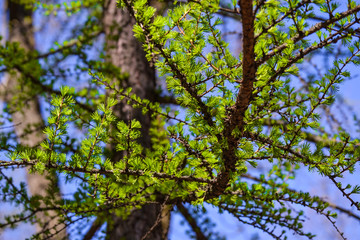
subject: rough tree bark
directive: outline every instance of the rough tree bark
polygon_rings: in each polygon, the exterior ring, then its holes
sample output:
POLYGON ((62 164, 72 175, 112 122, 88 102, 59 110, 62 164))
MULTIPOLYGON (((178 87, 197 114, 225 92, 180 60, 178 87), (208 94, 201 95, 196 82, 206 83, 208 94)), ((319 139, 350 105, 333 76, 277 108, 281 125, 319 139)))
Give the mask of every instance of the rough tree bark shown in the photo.
MULTIPOLYGON (((18 70, 6 75, 2 85, 4 88, 1 94, 2 99, 7 103, 12 115, 13 122, 16 134, 17 134, 19 143, 31 147, 36 146, 46 138, 42 131, 44 124, 40 111, 39 102, 36 95, 29 96, 23 103, 19 104, 17 97, 25 91, 24 86, 20 86, 19 80, 22 74, 18 70), (24 107, 18 109, 19 105, 24 107)), ((32 18, 32 10, 20 4, 16 1, 7 0, 7 6, 9 15, 9 42, 19 42, 20 47, 28 51, 35 49, 35 45, 32 18)), ((47 173, 43 175, 35 174, 27 174, 27 179, 30 193, 32 196, 36 195, 47 196, 47 189, 57 189, 57 185, 56 176, 47 173)), ((46 229, 54 229, 49 232, 53 233, 65 228, 64 224, 58 224, 57 214, 51 210, 47 212, 39 212, 36 216, 40 221, 36 226, 36 231, 40 232, 46 229)), ((55 236, 49 239, 62 239, 66 238, 66 231, 64 230, 55 236)), ((52 197, 60 197, 59 192, 54 192, 52 197)))
MULTIPOLYGON (((153 100, 155 91, 155 73, 154 69, 150 67, 140 43, 133 37, 133 30, 134 20, 127 11, 116 8, 116 0, 105 0, 104 11, 103 24, 105 28, 107 61, 120 68, 122 72, 128 74, 128 78, 120 82, 116 79, 118 85, 125 88, 130 87, 137 96, 151 100, 153 100)), ((154 225, 159 215, 162 214, 163 217, 159 224, 151 232, 147 239, 166 239, 169 225, 169 211, 161 213, 161 208, 159 204, 149 204, 140 209, 134 210, 129 217, 125 220, 115 215, 112 216, 113 223, 108 225, 107 234, 107 238, 111 240, 126 239, 131 239, 133 240, 142 239, 154 225)), ((149 132, 150 122, 150 116, 142 115, 141 110, 133 109, 129 104, 126 104, 126 100, 115 107, 115 112, 122 120, 127 121, 131 119, 135 119, 139 120, 142 126, 142 135, 141 144, 146 148, 151 147, 149 132)), ((122 157, 118 154, 114 154, 113 161, 119 161, 122 157)))

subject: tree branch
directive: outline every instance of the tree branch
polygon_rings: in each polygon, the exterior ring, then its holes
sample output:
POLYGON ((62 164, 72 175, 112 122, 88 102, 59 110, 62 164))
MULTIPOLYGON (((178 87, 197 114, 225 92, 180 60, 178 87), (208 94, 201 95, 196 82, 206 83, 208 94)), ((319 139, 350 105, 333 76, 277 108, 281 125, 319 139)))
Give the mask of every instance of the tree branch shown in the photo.
MULTIPOLYGON (((316 32, 320 30, 329 26, 330 25, 335 23, 344 18, 345 18, 350 15, 356 13, 360 11, 360 5, 357 5, 357 6, 344 12, 338 14, 332 18, 329 19, 323 22, 317 23, 304 33, 300 34, 300 32, 290 39, 295 43, 316 32)), ((273 56, 284 50, 289 45, 286 43, 282 44, 271 51, 262 58, 260 59, 256 62, 257 66, 258 66, 265 62, 273 56)))
POLYGON ((230 177, 231 172, 235 172, 235 166, 238 159, 235 153, 238 146, 239 135, 235 136, 234 131, 237 128, 241 134, 243 128, 245 111, 246 111, 249 105, 253 89, 253 84, 255 80, 256 70, 254 46, 255 46, 254 29, 254 17, 252 1, 244 0, 239 0, 240 12, 242 17, 243 35, 243 66, 242 64, 243 72, 243 78, 237 97, 235 104, 230 108, 230 117, 224 121, 225 127, 223 133, 224 138, 227 140, 227 149, 223 149, 224 169, 219 174, 213 187, 205 198, 208 199, 221 195, 227 187, 230 177))
MULTIPOLYGON (((150 173, 145 171, 128 169, 124 170, 115 170, 95 169, 97 168, 92 169, 88 169, 63 165, 61 165, 50 163, 45 164, 46 169, 55 169, 59 171, 76 172, 95 174, 114 175, 115 173, 124 175, 143 176, 147 175, 150 173)), ((158 172, 150 172, 153 177, 160 178, 176 180, 183 181, 195 182, 204 183, 210 183, 210 184, 214 183, 214 180, 202 178, 191 176, 179 176, 158 172)), ((0 167, 17 166, 19 167, 24 166, 33 166, 39 162, 34 160, 8 161, 4 160, 0 160, 0 167)))
POLYGON ((99 229, 100 229, 104 222, 104 221, 99 219, 99 217, 97 217, 86 234, 85 235, 83 239, 84 240, 91 240, 99 229))
POLYGON ((208 239, 204 234, 194 218, 191 215, 187 209, 182 203, 179 203, 176 205, 179 211, 183 216, 185 219, 189 224, 193 231, 196 235, 196 239, 199 240, 208 240, 208 239))

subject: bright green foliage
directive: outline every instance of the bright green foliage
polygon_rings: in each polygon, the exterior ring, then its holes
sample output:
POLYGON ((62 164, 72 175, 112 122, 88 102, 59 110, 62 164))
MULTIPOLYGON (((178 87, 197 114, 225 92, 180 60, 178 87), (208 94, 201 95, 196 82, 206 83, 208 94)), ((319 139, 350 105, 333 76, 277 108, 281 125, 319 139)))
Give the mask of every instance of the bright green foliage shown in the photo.
MULTIPOLYGON (((336 105, 338 86, 351 75, 347 66, 359 64, 360 50, 357 27, 360 7, 355 1, 309 1, 289 0, 253 1, 254 18, 253 37, 254 64, 256 73, 253 79, 244 78, 246 54, 234 52, 224 36, 224 22, 220 14, 229 11, 232 16, 241 16, 237 1, 225 11, 222 3, 210 0, 175 2, 164 16, 157 15, 156 10, 144 0, 119 1, 118 6, 127 9, 136 21, 133 33, 143 44, 147 59, 156 66, 159 74, 166 82, 167 91, 179 106, 173 109, 158 102, 140 98, 129 89, 121 89, 110 80, 115 76, 121 80, 126 78, 110 65, 90 60, 82 70, 89 68, 92 81, 87 88, 75 92, 73 88, 63 87, 52 97, 50 114, 44 132, 48 137, 39 147, 29 148, 18 145, 9 151, 9 160, 0 161, 1 169, 11 166, 31 166, 31 170, 42 174, 46 169, 66 176, 67 181, 79 185, 73 197, 48 205, 65 210, 63 220, 68 223, 78 218, 89 219, 94 216, 108 220, 101 212, 107 210, 126 217, 132 208, 154 202, 174 206, 185 203, 189 204, 193 215, 202 218, 201 209, 211 205, 234 216, 238 221, 260 229, 276 239, 284 239, 294 233, 313 239, 314 235, 303 228, 304 213, 290 206, 298 206, 311 209, 326 217, 343 238, 343 234, 336 224, 336 207, 320 197, 290 188, 289 181, 303 176, 297 175, 298 169, 307 169, 311 174, 320 175, 330 180, 344 198, 347 207, 354 206, 357 216, 360 206, 353 196, 360 193, 359 185, 342 185, 344 175, 354 173, 360 157, 359 140, 343 127, 334 127, 324 120, 331 107, 336 105), (149 132, 152 142, 150 149, 141 145, 141 123, 134 119, 126 122, 117 118, 113 111, 115 105, 122 101, 151 115, 152 123, 149 132), (325 73, 314 76, 303 72, 311 58, 315 58, 323 50, 335 60, 325 73), (249 103, 238 101, 247 81, 253 81, 249 103), (110 162, 109 144, 115 146, 113 150, 122 154, 119 162, 110 162), (79 128, 84 134, 80 138, 68 133, 79 128), (342 49, 342 55, 335 55, 336 46, 342 49), (266 174, 256 170, 259 165, 266 169, 266 174)), ((25 196, 15 197, 18 193, 2 171, 0 180, 6 183, 2 189, 2 199, 24 207, 24 212, 9 219, 0 226, 12 226, 39 205, 36 199, 25 196)), ((70 46, 75 46, 79 55, 85 54, 84 46, 101 30, 89 21, 75 44, 67 42, 59 46, 65 57, 73 51, 70 46)), ((41 4, 47 15, 63 7, 68 14, 75 14, 85 7, 93 10, 91 18, 99 17, 97 1, 73 1, 69 4, 59 5, 41 4)), ((10 70, 17 64, 18 54, 25 56, 15 43, 0 48, 0 65, 10 70)), ((202 224, 200 227, 211 240, 218 236, 202 224)), ((252 36, 243 34, 243 43, 252 36)), ((56 90, 52 83, 41 81, 56 90)), ((26 192, 23 184, 18 192, 26 192)))

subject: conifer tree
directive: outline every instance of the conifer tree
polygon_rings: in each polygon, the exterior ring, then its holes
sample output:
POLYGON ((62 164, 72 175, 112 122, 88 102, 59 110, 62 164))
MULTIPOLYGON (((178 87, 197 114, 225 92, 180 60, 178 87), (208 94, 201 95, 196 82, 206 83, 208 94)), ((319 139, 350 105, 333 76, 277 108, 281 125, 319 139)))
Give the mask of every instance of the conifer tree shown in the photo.
MULTIPOLYGON (((11 70, 7 72, 2 83, 1 94, 2 100, 8 104, 8 109, 14 124, 14 128, 19 143, 29 147, 35 147, 39 144, 46 138, 42 131, 44 124, 41 114, 36 91, 28 84, 29 77, 34 78, 41 76, 34 74, 29 75, 28 71, 34 71, 34 69, 23 69, 23 66, 17 62, 12 62, 13 66, 11 70)), ((24 57, 23 52, 35 51, 35 44, 32 15, 32 7, 28 5, 29 3, 22 4, 17 2, 8 0, 7 2, 9 19, 8 44, 10 51, 15 52, 19 51, 19 58, 24 57)), ((57 180, 56 175, 45 172, 42 174, 27 174, 27 182, 30 193, 34 196, 38 195, 44 197, 50 194, 53 196, 59 196, 57 188, 57 180), (47 188, 51 189, 51 193, 47 192, 47 188)), ((66 236, 63 223, 57 221, 57 213, 51 210, 49 211, 41 211, 36 213, 38 221, 37 220, 36 229, 39 233, 44 229, 63 230, 56 237, 60 239, 66 236)), ((47 203, 42 203, 42 207, 47 207, 47 203)), ((26 197, 23 201, 29 201, 26 197)), ((0 173, 6 178, 3 172, 0 173)))
MULTIPOLYGON (((16 73, 21 91, 7 99, 8 106, 3 111, 3 123, 17 127, 16 119, 7 113, 13 113, 11 101, 23 102, 22 108, 28 111, 31 102, 23 100, 37 96, 43 100, 45 115, 43 132, 47 138, 37 145, 15 140, 13 132, 7 128, 2 134, 1 149, 6 155, 0 162, 1 200, 22 208, 23 212, 6 217, 0 223, 1 228, 15 227, 22 222, 34 223, 44 221, 39 213, 56 213, 57 226, 45 227, 31 237, 41 239, 63 237, 65 226, 70 238, 80 235, 85 239, 95 239, 102 235, 109 239, 167 239, 170 212, 179 212, 192 228, 191 236, 197 239, 221 239, 221 233, 217 233, 204 219, 207 207, 212 206, 233 216, 238 222, 259 229, 275 239, 285 239, 293 233, 311 239, 317 238, 302 225, 309 220, 300 209, 310 209, 326 219, 342 239, 347 237, 338 225, 336 215, 338 211, 358 221, 360 206, 355 197, 360 190, 357 184, 347 184, 346 175, 355 173, 359 158, 359 140, 354 131, 344 126, 334 108, 342 100, 336 92, 342 82, 352 76, 347 67, 359 64, 359 3, 351 0, 341 3, 331 0, 283 0, 253 1, 241 0, 228 3, 208 0, 167 2, 159 5, 145 0, 101 1, 73 1, 69 4, 46 3, 31 0, 19 2, 51 16, 65 11, 69 18, 84 15, 86 19, 71 29, 71 38, 47 52, 41 53, 11 40, 0 48, 0 72, 16 73), (56 184, 49 184, 46 191, 54 195, 28 195, 25 184, 16 185, 5 169, 24 168, 31 174, 45 175, 53 173, 66 180, 65 186, 77 186, 72 194, 58 197, 56 184), (300 181, 300 170, 306 170, 310 176, 321 176, 329 180, 345 203, 340 207, 326 198, 292 188, 289 180, 300 181), (227 17, 241 25, 240 52, 236 54, 226 36, 235 30, 224 27, 227 17), (314 73, 309 67, 309 62, 326 53, 331 64, 314 73), (68 69, 61 64, 75 55, 77 63, 68 69)), ((29 137, 32 132, 30 127, 24 134, 29 137)))

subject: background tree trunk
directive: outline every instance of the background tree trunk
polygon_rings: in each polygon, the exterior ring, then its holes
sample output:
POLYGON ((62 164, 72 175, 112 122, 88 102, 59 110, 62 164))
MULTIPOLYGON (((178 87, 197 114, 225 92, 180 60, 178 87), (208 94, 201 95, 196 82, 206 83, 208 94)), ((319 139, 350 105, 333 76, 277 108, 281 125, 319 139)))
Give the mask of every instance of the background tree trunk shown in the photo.
MULTIPOLYGON (((45 136, 42 132, 44 124, 40 111, 39 101, 36 95, 29 95, 27 99, 23 102, 19 102, 21 98, 17 97, 25 92, 29 92, 20 84, 21 72, 17 71, 6 75, 3 82, 5 87, 2 98, 7 103, 12 115, 13 122, 16 134, 17 134, 19 143, 31 147, 36 146, 44 140, 45 136), (23 106, 20 110, 18 106, 23 106)), ((34 35, 32 21, 32 10, 14 1, 7 0, 7 4, 9 16, 9 42, 19 42, 20 47, 28 51, 35 49, 34 35)), ((45 196, 49 194, 47 190, 51 189, 52 198, 60 198, 58 189, 56 176, 48 173, 43 175, 27 173, 27 179, 30 192, 32 196, 36 195, 45 196)), ((37 213, 37 217, 40 221, 36 226, 37 233, 47 229, 51 229, 50 234, 65 228, 65 224, 58 224, 57 212, 49 211, 47 213, 41 212, 37 213)), ((63 230, 51 239, 62 239, 66 238, 66 231, 63 230)))
MULTIPOLYGON (((103 23, 105 28, 107 61, 111 62, 115 66, 120 68, 122 73, 127 73, 129 77, 124 80, 114 79, 118 85, 124 88, 131 87, 133 93, 143 99, 153 100, 155 91, 155 72, 146 59, 145 54, 140 43, 133 37, 133 30, 134 20, 127 11, 116 8, 116 0, 105 0, 103 23)), ((112 216, 113 223, 108 225, 107 238, 111 240, 126 239, 130 239, 134 240, 141 239, 156 223, 157 225, 150 234, 147 239, 166 239, 169 225, 169 211, 164 211, 161 216, 161 209, 160 204, 148 204, 139 209, 133 211, 129 217, 125 220, 115 215, 112 216), (160 216, 161 221, 157 222, 160 216)), ((124 101, 115 106, 115 112, 119 118, 125 121, 136 119, 142 124, 142 137, 140 141, 144 148, 151 148, 151 143, 149 134, 150 122, 150 116, 141 114, 141 110, 133 108, 124 101)), ((119 161, 121 158, 121 154, 114 154, 113 161, 119 161)))

